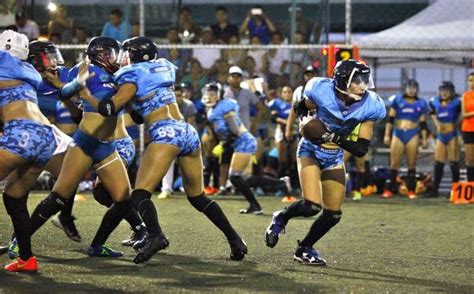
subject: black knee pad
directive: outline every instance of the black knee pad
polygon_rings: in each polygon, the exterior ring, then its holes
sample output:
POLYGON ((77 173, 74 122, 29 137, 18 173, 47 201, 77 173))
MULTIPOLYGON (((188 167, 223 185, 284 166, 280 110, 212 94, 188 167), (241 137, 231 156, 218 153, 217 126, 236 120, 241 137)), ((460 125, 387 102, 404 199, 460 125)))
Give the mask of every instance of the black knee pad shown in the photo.
POLYGON ((324 209, 322 214, 321 217, 323 221, 328 227, 332 227, 336 225, 341 220, 342 216, 342 211, 335 211, 324 209))
POLYGON ((124 215, 125 214, 129 212, 132 208, 131 200, 129 199, 127 199, 127 200, 119 202, 114 202, 113 204, 120 213, 124 215))
POLYGON ((193 197, 187 197, 188 200, 193 207, 200 212, 202 212, 206 210, 214 201, 210 199, 202 194, 201 195, 193 197))
POLYGON ((139 206, 142 201, 151 199, 152 193, 142 189, 137 189, 132 192, 131 197, 132 204, 135 209, 138 209, 139 206))
POLYGON ((92 192, 93 195, 96 201, 102 205, 109 207, 114 203, 109 193, 101 183, 98 183, 94 188, 92 192))
POLYGON ((304 199, 301 208, 302 206, 302 215, 305 217, 309 217, 317 215, 322 209, 321 205, 318 204, 308 200, 304 199))
POLYGON ((243 184, 244 184, 244 180, 242 176, 243 175, 237 174, 231 174, 229 178, 229 179, 233 185, 237 188, 243 184))

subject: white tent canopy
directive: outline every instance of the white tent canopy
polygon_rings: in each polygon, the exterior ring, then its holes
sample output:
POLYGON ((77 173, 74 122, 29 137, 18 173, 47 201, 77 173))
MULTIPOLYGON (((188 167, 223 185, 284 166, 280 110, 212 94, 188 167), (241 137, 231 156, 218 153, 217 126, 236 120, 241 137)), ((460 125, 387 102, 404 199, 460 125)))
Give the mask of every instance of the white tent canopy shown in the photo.
POLYGON ((467 58, 474 58, 474 0, 438 0, 417 14, 397 25, 393 27, 383 31, 358 38, 354 38, 354 43, 360 47, 362 56, 370 58, 390 58, 437 59, 450 60, 459 62, 467 58))

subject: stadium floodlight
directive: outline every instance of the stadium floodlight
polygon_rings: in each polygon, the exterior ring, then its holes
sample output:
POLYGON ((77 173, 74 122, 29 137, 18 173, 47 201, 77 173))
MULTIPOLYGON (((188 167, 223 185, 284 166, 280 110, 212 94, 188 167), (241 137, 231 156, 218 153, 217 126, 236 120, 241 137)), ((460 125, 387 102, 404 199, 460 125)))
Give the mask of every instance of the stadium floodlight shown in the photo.
POLYGON ((49 2, 47 6, 47 9, 51 12, 56 12, 58 7, 57 4, 53 3, 54 2, 49 2))

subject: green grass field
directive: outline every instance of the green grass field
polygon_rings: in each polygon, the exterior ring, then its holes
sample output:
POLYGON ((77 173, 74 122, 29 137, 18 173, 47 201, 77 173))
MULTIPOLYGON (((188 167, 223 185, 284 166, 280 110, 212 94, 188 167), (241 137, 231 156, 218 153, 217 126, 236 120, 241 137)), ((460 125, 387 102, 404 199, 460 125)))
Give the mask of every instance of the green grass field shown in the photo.
MULTIPOLYGON (((207 219, 192 208, 184 197, 156 201, 162 226, 171 243, 168 249, 158 254, 146 265, 136 265, 131 261, 135 254, 131 248, 122 248, 126 256, 119 259, 90 258, 83 254, 93 236, 105 209, 88 196, 86 201, 76 202, 74 213, 78 219, 77 225, 83 237, 83 243, 74 243, 49 222, 33 237, 33 249, 40 262, 40 271, 35 275, 0 273, 0 288, 3 292, 12 291, 40 291, 45 292, 68 291, 76 292, 91 291, 121 292, 126 291, 155 292, 281 292, 334 293, 362 292, 377 293, 394 292, 398 293, 431 292, 474 293, 473 205, 458 206, 450 204, 444 199, 415 200, 401 199, 382 200, 373 198, 363 199, 362 203, 345 203, 343 221, 315 246, 328 262, 328 267, 320 268, 301 265, 293 261, 292 257, 297 239, 304 236, 313 219, 295 219, 290 222, 278 245, 273 250, 266 247, 263 240, 263 234, 271 219, 271 213, 284 206, 278 198, 268 197, 260 198, 265 211, 264 216, 253 216, 239 215, 237 211, 245 206, 245 201, 232 198, 218 197, 218 201, 249 246, 249 254, 243 262, 229 261, 228 256, 230 251, 224 237, 207 219)), ((116 249, 121 247, 120 241, 129 235, 131 230, 123 222, 107 242, 116 249)), ((0 222, 0 241, 7 242, 11 234, 10 219, 2 207, 0 222)), ((43 197, 31 197, 30 212, 43 197)), ((5 264, 8 259, 6 255, 1 259, 5 264)))

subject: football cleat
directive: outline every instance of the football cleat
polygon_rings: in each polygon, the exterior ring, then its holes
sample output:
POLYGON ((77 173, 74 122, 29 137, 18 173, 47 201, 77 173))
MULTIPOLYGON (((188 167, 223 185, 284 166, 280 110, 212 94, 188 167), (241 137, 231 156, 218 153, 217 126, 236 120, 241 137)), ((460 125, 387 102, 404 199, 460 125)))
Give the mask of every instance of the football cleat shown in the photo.
POLYGON ((353 194, 352 200, 355 201, 360 201, 362 198, 362 193, 358 191, 354 191, 353 194))
POLYGON ((7 253, 10 259, 15 259, 19 257, 19 248, 18 243, 16 238, 15 238, 10 242, 7 253))
POLYGON ((231 249, 230 259, 232 260, 239 261, 243 260, 245 256, 248 252, 248 248, 247 245, 244 240, 240 239, 236 240, 238 241, 231 241, 229 242, 231 249))
POLYGON ((408 191, 407 196, 409 199, 414 199, 418 198, 418 197, 415 192, 411 191, 408 191))
POLYGON ((214 187, 208 186, 204 188, 204 191, 205 195, 209 196, 218 193, 219 189, 218 189, 214 187))
POLYGON ((316 266, 326 266, 326 261, 320 257, 320 255, 314 248, 301 246, 298 241, 298 246, 295 252, 294 256, 294 260, 298 261, 300 263, 316 266))
POLYGON ((133 231, 133 232, 129 239, 123 240, 122 243, 123 246, 127 246, 131 247, 132 246, 137 242, 143 239, 147 233, 146 227, 142 225, 137 231, 133 231))
POLYGON ((74 222, 75 218, 74 216, 66 217, 64 217, 59 214, 55 216, 54 216, 51 221, 57 228, 62 229, 68 238, 76 242, 80 242, 83 240, 82 239, 76 227, 74 222))
POLYGON ((110 257, 115 258, 124 256, 123 255, 123 253, 112 249, 106 245, 92 245, 87 249, 87 254, 91 257, 110 257))
POLYGON ((36 258, 37 257, 31 256, 28 260, 24 261, 20 258, 15 259, 15 260, 8 264, 4 267, 5 270, 11 272, 23 272, 36 273, 38 270, 38 262, 36 258))
POLYGON ((169 242, 168 240, 163 233, 161 233, 155 236, 148 236, 147 240, 143 247, 139 249, 138 253, 134 259, 133 261, 137 264, 142 263, 147 261, 155 254, 159 251, 164 249, 169 246, 169 242))
POLYGON ((171 197, 172 193, 168 191, 162 191, 157 197, 157 199, 167 199, 171 197))
POLYGON ((241 209, 240 212, 242 214, 253 214, 258 215, 263 214, 263 209, 257 204, 250 204, 250 206, 249 207, 245 209, 241 209))
POLYGON ((279 240, 279 234, 284 234, 285 232, 285 223, 283 219, 280 215, 282 211, 277 211, 273 213, 272 220, 271 224, 270 224, 265 233, 265 237, 266 245, 271 248, 275 247, 279 240))
POLYGON ((281 202, 284 203, 291 203, 297 201, 297 200, 298 199, 293 196, 286 196, 282 198, 281 202))
POLYGON ((393 197, 393 192, 389 191, 390 190, 385 190, 381 196, 381 198, 383 198, 388 199, 393 197))

